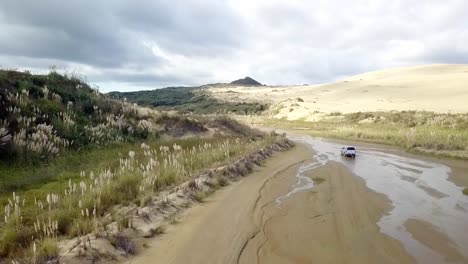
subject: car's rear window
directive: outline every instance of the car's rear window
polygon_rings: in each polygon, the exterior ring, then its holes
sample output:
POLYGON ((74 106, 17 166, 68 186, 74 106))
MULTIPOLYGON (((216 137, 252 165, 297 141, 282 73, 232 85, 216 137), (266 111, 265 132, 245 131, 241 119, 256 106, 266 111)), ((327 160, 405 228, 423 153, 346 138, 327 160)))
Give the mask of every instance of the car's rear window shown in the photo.
POLYGON ((355 148, 353 147, 348 147, 347 150, 355 150, 355 148))

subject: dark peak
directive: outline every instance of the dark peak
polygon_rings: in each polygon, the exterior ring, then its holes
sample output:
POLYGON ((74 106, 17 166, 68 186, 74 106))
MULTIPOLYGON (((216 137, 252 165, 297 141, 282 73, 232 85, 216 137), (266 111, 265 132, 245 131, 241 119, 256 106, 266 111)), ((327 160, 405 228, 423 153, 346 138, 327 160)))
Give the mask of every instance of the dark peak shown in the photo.
POLYGON ((249 86, 261 86, 262 84, 255 80, 250 77, 246 76, 248 77, 242 78, 244 79, 239 79, 232 82, 230 84, 238 85, 249 86))

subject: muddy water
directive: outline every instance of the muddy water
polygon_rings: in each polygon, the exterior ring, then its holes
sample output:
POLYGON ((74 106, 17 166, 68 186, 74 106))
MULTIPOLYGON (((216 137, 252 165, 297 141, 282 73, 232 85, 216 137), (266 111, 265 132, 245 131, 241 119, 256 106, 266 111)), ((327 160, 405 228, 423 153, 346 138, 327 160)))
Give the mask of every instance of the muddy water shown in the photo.
POLYGON ((341 145, 319 139, 305 136, 291 138, 294 140, 303 143, 313 148, 315 152, 314 161, 299 168, 297 175, 297 183, 293 185, 288 193, 276 199, 277 206, 281 206, 281 202, 299 192, 312 188, 314 184, 309 178, 304 176, 305 172, 325 165, 330 161, 342 163, 354 174, 365 180, 367 187, 388 197, 391 202, 393 208, 377 222, 381 232, 400 241, 408 252, 411 255, 421 263, 449 263, 451 260, 425 243, 418 240, 406 229, 405 225, 408 221, 417 220, 431 225, 433 229, 447 237, 452 248, 468 259, 468 196, 462 195, 462 188, 448 180, 451 172, 451 168, 439 163, 420 160, 387 153, 383 149, 375 148, 360 148, 356 159, 341 158, 340 151, 341 145))

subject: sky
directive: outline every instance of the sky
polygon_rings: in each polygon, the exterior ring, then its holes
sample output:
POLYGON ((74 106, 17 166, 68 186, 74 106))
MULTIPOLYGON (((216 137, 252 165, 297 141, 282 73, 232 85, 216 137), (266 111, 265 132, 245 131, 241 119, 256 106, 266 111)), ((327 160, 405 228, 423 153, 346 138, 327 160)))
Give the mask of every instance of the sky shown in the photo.
POLYGON ((309 84, 328 82, 359 73, 392 67, 437 63, 468 63, 468 0, 352 0, 348 1, 328 0, 305 1, 249 0, 142 0, 134 1, 112 0, 18 0, 14 1, 0 1, 0 68, 24 70, 40 73, 48 72, 52 66, 59 71, 78 76, 98 87, 102 92, 143 90, 182 85, 188 86, 231 81, 248 76, 268 85, 309 84))

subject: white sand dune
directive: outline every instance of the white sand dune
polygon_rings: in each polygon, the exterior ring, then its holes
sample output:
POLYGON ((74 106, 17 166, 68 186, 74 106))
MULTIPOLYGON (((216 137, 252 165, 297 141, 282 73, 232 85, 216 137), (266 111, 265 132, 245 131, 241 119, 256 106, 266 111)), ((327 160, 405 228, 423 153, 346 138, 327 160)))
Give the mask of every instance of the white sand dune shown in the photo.
POLYGON ((273 103, 272 114, 276 117, 285 117, 289 119, 308 118, 317 116, 317 112, 325 113, 336 112, 345 113, 363 111, 376 111, 407 110, 430 111, 442 113, 468 113, 468 65, 454 64, 438 64, 410 67, 394 68, 386 70, 371 72, 358 75, 333 83, 316 85, 264 87, 234 87, 210 88, 206 90, 218 99, 233 101, 260 101, 273 103))

